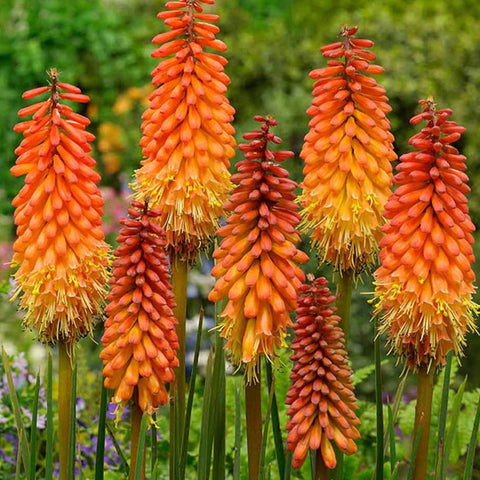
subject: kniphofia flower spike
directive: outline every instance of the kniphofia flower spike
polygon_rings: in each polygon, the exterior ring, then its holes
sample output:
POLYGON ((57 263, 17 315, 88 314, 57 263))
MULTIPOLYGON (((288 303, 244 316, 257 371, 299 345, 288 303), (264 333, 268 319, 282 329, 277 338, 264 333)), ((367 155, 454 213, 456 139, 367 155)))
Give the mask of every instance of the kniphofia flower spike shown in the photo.
POLYGON ((290 417, 288 424, 287 448, 293 451, 292 465, 295 469, 301 467, 310 449, 316 450, 320 449, 323 460, 328 469, 336 468, 336 458, 333 443, 345 454, 353 454, 358 450, 354 440, 361 437, 356 427, 360 422, 355 413, 357 407, 344 339, 344 333, 339 325, 340 317, 335 314, 336 308, 332 306, 335 299, 328 288, 326 278, 313 279, 312 285, 304 284, 300 290, 301 294, 296 311, 297 317, 294 327, 295 335, 291 348, 295 351, 291 357, 294 363, 291 375, 291 383, 286 402, 290 406, 287 412, 290 417))
POLYGON ((232 176, 232 181, 238 185, 225 205, 225 210, 230 213, 226 226, 220 228, 217 233, 223 239, 213 255, 217 262, 211 273, 217 280, 215 286, 208 296, 211 301, 217 302, 228 297, 227 305, 221 314, 223 320, 219 327, 222 336, 227 339, 225 348, 231 352, 232 361, 236 364, 243 362, 246 366, 247 380, 253 379, 259 355, 264 354, 269 357, 275 354, 275 349, 282 344, 287 328, 291 324, 290 313, 296 306, 297 291, 304 280, 304 274, 297 264, 306 262, 309 258, 295 247, 300 240, 296 227, 300 220, 294 192, 297 184, 288 178, 289 172, 275 163, 294 156, 292 151, 271 151, 268 147, 269 141, 278 144, 282 141, 269 130, 278 123, 273 118, 256 116, 255 120, 262 123, 261 129, 243 135, 244 139, 252 141, 248 144, 239 145, 239 149, 245 153, 245 160, 238 162, 236 166, 238 173, 232 176))
POLYGON ((20 305, 25 311, 24 324, 29 328, 35 328, 41 341, 51 343, 59 341, 70 344, 92 331, 94 316, 100 314, 106 291, 108 256, 109 248, 105 242, 101 222, 103 201, 97 184, 101 177, 92 168, 96 163, 90 155, 91 148, 89 144, 95 137, 85 129, 91 123, 87 118, 74 112, 63 100, 85 103, 90 99, 76 87, 58 81, 58 72, 52 68, 49 73, 52 84, 25 92, 22 98, 29 99, 45 93, 49 94, 48 99, 21 109, 18 115, 25 117, 33 114, 32 119, 16 124, 15 131, 22 132, 25 138, 15 152, 19 157, 10 172, 15 176, 26 175, 25 184, 13 201, 15 221, 18 237, 14 244, 13 266, 20 266, 14 275, 18 286, 14 297, 20 296, 20 305))
POLYGON ((107 298, 109 302, 107 309, 108 318, 105 323, 105 332, 102 338, 104 348, 100 355, 104 363, 105 387, 116 391, 112 400, 119 404, 123 404, 132 398, 136 390, 138 394, 138 404, 142 410, 151 414, 161 405, 165 404, 168 400, 165 384, 174 380, 173 368, 179 366, 175 351, 179 347, 175 329, 176 321, 172 311, 175 306, 169 278, 168 261, 164 250, 165 242, 163 229, 154 222, 161 213, 157 210, 148 209, 148 205, 134 201, 128 212, 131 218, 125 218, 121 220, 123 227, 117 240, 120 244, 114 253, 113 274, 110 281, 112 288, 107 298))
POLYGON ((474 261, 472 247, 474 226, 469 216, 466 195, 469 191, 465 159, 451 143, 458 141, 465 129, 449 119, 452 111, 448 109, 437 110, 432 98, 418 102, 425 108, 410 120, 412 124, 428 122, 409 142, 416 150, 401 156, 394 182, 398 187, 387 203, 385 213, 388 223, 384 226, 385 236, 382 240, 380 253, 381 265, 375 273, 376 288, 375 293, 377 314, 381 314, 381 330, 387 332, 393 350, 406 359, 408 366, 413 369, 420 365, 435 366, 444 364, 446 354, 451 350, 460 355, 465 344, 465 333, 475 328, 471 314, 478 307, 472 302, 474 275, 471 265, 474 261))
POLYGON ((322 48, 323 56, 327 58, 327 67, 311 71, 310 77, 317 80, 314 84, 312 106, 306 111, 312 118, 309 123, 310 130, 306 137, 300 156, 305 160, 303 190, 301 200, 303 221, 302 228, 305 232, 310 231, 313 245, 317 247, 322 258, 333 265, 341 273, 350 269, 357 272, 374 262, 383 223, 382 210, 391 192, 391 161, 397 158, 392 145, 393 139, 386 114, 391 110, 384 90, 370 74, 381 74, 384 68, 370 63, 376 56, 367 49, 373 46, 373 41, 354 38, 358 27, 344 27, 340 33, 342 40, 322 48))
POLYGON ((221 55, 205 52, 206 47, 220 52, 226 49, 225 44, 214 36, 220 29, 211 23, 218 19, 218 15, 202 13, 202 4, 213 4, 214 0, 180 0, 165 3, 167 10, 157 14, 171 30, 154 37, 153 42, 162 45, 153 52, 154 57, 163 59, 152 73, 152 83, 158 87, 150 97, 150 105, 143 117, 141 146, 145 158, 140 169, 136 173, 134 188, 137 200, 149 197, 152 205, 159 208, 162 213, 159 220, 166 231, 167 246, 186 260, 193 261, 201 247, 205 246, 218 227, 220 218, 224 213, 222 206, 231 187, 228 170, 230 158, 234 156, 234 130, 231 124, 234 112, 225 95, 230 80, 223 70, 227 62, 221 55))

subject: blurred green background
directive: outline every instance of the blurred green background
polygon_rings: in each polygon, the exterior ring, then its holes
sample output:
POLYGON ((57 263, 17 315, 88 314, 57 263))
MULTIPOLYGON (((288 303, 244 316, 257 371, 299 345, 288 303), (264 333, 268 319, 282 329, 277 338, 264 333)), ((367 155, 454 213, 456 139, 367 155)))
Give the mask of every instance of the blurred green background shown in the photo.
MULTIPOLYGON (((312 82, 308 76, 309 71, 326 64, 318 49, 324 44, 334 42, 342 24, 359 25, 359 37, 373 39, 379 64, 386 69, 379 81, 386 87, 393 111, 390 116, 398 155, 409 151, 407 141, 414 131, 407 121, 418 110, 417 100, 433 94, 440 107, 451 107, 454 112, 453 119, 468 129, 457 146, 467 156, 472 190, 470 197, 471 214, 477 225, 480 219, 480 194, 476 187, 480 182, 480 117, 477 112, 480 95, 480 4, 472 0, 394 0, 379 2, 368 0, 217 0, 216 5, 208 8, 220 15, 220 38, 227 43, 228 73, 232 81, 228 94, 236 111, 237 136, 253 127, 253 115, 270 113, 279 120, 277 134, 285 140, 284 146, 298 153, 307 130, 308 119, 305 112, 310 103, 312 82)), ((8 170, 15 162, 14 150, 22 139, 12 128, 18 120, 17 111, 28 103, 21 98, 22 91, 46 84, 46 71, 54 65, 62 74, 62 80, 79 86, 92 98, 84 113, 90 117, 97 140, 94 146, 107 202, 105 223, 111 241, 124 207, 125 188, 141 157, 138 141, 140 137, 140 117, 150 90, 150 72, 157 62, 150 57, 152 37, 165 28, 155 16, 165 3, 158 0, 0 0, 0 263, 6 280, 13 229, 10 202, 24 179, 11 177, 8 170)), ((372 362, 370 309, 365 295, 354 295, 351 350, 354 367, 372 362)), ((0 310, 0 340, 19 344, 18 329, 13 328, 12 308, 7 305, 7 295, 3 294, 0 310)), ((480 360, 480 343, 476 335, 469 335, 469 353, 462 364, 474 385, 480 383, 480 371, 474 367, 480 360)), ((298 157, 287 164, 295 180, 301 181, 302 162, 298 157)), ((365 276, 359 290, 372 292, 371 281, 365 276)), ((314 256, 308 268, 316 269, 314 256)))

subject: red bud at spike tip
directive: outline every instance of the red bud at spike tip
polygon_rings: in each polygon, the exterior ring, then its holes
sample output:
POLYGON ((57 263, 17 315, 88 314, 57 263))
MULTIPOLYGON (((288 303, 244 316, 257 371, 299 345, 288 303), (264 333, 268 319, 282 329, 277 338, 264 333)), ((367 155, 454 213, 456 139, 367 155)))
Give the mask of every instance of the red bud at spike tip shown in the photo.
POLYGON ((153 56, 162 59, 152 73, 152 83, 158 88, 150 95, 150 105, 143 117, 141 146, 144 157, 141 168, 137 170, 134 184, 135 196, 138 200, 149 198, 152 206, 157 207, 162 213, 158 220, 166 232, 167 248, 185 260, 193 262, 198 254, 199 249, 205 247, 219 225, 219 218, 224 215, 223 204, 231 187, 229 170, 229 159, 235 155, 234 129, 232 125, 234 110, 225 95, 230 80, 223 70, 227 62, 223 56, 205 50, 211 49, 222 52, 226 49, 225 44, 214 37, 219 29, 211 23, 219 18, 215 15, 202 14, 202 4, 214 4, 209 0, 183 0, 166 3, 166 11, 159 14, 170 30, 155 37, 153 42, 161 45, 153 52, 153 56))
POLYGON ((448 109, 437 110, 432 98, 418 102, 425 108, 410 120, 412 124, 428 122, 409 142, 416 150, 401 156, 394 182, 398 187, 385 206, 385 215, 388 221, 384 228, 385 235, 380 244, 381 265, 375 273, 375 291, 376 311, 381 317, 381 330, 387 332, 393 349, 404 358, 411 370, 421 366, 434 367, 445 364, 446 354, 451 350, 460 355, 465 344, 465 333, 474 329, 473 313, 478 307, 472 300, 475 277, 471 266, 474 261, 472 246, 474 241, 472 234, 475 228, 469 216, 466 195, 470 190, 467 184, 465 158, 450 143, 459 139, 465 129, 449 119, 452 111, 448 109))
POLYGON ((129 211, 130 217, 121 220, 123 227, 117 240, 120 244, 114 253, 116 258, 113 264, 112 288, 107 298, 109 302, 107 309, 108 318, 105 323, 105 330, 102 340, 104 348, 100 355, 104 363, 105 387, 116 391, 112 400, 120 405, 131 399, 136 389, 138 394, 138 403, 142 411, 152 414, 159 406, 167 403, 169 397, 164 384, 174 381, 173 368, 178 366, 178 360, 175 352, 178 347, 178 341, 175 329, 176 321, 173 312, 175 305, 169 279, 168 262, 164 249, 165 245, 164 232, 154 221, 161 213, 157 210, 149 210, 147 205, 134 201, 129 211))
POLYGON ((312 118, 309 123, 310 130, 306 137, 300 156, 305 160, 303 190, 300 200, 302 207, 303 231, 311 233, 313 245, 318 248, 321 258, 330 263, 342 274, 346 270, 360 271, 374 263, 384 221, 382 215, 383 208, 390 194, 392 168, 390 162, 396 159, 392 144, 393 138, 386 114, 391 110, 384 90, 372 76, 384 72, 380 66, 371 64, 375 56, 368 48, 374 45, 372 41, 354 38, 358 27, 349 28, 345 26, 340 33, 342 40, 322 48, 323 56, 328 59, 326 67, 312 71, 310 75, 314 80, 312 106, 306 111, 312 118))
POLYGON ((220 316, 224 319, 219 326, 220 333, 227 341, 225 348, 231 352, 232 361, 236 364, 244 363, 246 367, 247 381, 255 381, 256 366, 260 353, 270 357, 283 342, 287 327, 291 325, 290 313, 296 306, 297 291, 304 280, 304 274, 297 264, 306 262, 309 258, 295 247, 300 240, 296 227, 300 220, 294 192, 297 184, 288 178, 289 173, 276 162, 293 156, 293 152, 269 150, 269 142, 279 143, 279 139, 269 130, 278 123, 273 118, 256 116, 255 120, 263 124, 258 129, 243 136, 252 142, 238 146, 245 156, 245 160, 238 162, 236 166, 238 172, 231 178, 237 185, 224 207, 230 214, 226 226, 220 228, 217 233, 223 239, 213 255, 217 262, 211 273, 218 280, 209 295, 210 301, 219 302, 223 297, 229 300, 220 316))
POLYGON ((290 377, 291 383, 286 402, 290 406, 287 412, 290 417, 288 424, 287 448, 293 452, 292 466, 300 469, 310 449, 320 450, 325 465, 332 470, 336 465, 336 458, 332 443, 348 455, 357 452, 355 441, 360 435, 356 427, 360 422, 355 413, 357 407, 344 339, 344 334, 339 324, 340 318, 335 314, 336 308, 332 306, 335 299, 328 288, 326 278, 314 279, 311 285, 304 284, 301 288, 296 312, 297 319, 294 325, 295 336, 291 346, 294 352, 291 358, 294 363, 290 377))

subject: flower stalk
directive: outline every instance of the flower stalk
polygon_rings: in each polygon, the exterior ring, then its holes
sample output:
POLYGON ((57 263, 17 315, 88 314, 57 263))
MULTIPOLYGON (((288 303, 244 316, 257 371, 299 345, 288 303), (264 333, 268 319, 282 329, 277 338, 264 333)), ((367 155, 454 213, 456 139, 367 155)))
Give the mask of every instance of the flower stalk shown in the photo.
POLYGON ((172 389, 173 395, 171 400, 169 421, 170 423, 170 437, 171 441, 170 456, 171 479, 172 478, 174 466, 174 454, 178 459, 185 426, 185 404, 186 382, 185 357, 186 343, 187 285, 188 267, 188 263, 173 253, 170 257, 172 277, 172 290, 176 301, 176 305, 173 311, 177 322, 176 330, 178 341, 178 348, 177 353, 178 361, 178 365, 175 369, 175 378, 172 384, 172 389))
POLYGON ((421 424, 420 437, 418 441, 412 480, 423 480, 428 478, 427 473, 428 457, 431 422, 431 416, 434 376, 434 368, 430 368, 426 365, 422 365, 418 370, 418 379, 417 400, 415 412, 415 423, 413 436, 414 442, 416 438, 421 424))
POLYGON ((63 342, 58 342, 59 377, 58 400, 58 409, 59 461, 59 480, 68 480, 69 459, 70 447, 70 433, 71 405, 71 398, 73 378, 73 370, 72 365, 74 352, 71 347, 63 342))
POLYGON ((245 387, 245 403, 246 413, 247 435, 248 461, 249 480, 258 480, 260 469, 260 458, 262 447, 262 419, 261 396, 260 369, 260 365, 257 365, 255 375, 259 382, 247 383, 245 387))
MULTIPOLYGON (((139 480, 136 477, 137 464, 139 445, 141 427, 143 412, 138 403, 137 399, 132 400, 131 413, 131 460, 129 474, 129 480, 139 480)), ((141 459, 142 463, 140 480, 146 480, 145 479, 145 466, 146 450, 145 447, 141 453, 141 459)), ((153 430, 156 427, 152 426, 153 430)))

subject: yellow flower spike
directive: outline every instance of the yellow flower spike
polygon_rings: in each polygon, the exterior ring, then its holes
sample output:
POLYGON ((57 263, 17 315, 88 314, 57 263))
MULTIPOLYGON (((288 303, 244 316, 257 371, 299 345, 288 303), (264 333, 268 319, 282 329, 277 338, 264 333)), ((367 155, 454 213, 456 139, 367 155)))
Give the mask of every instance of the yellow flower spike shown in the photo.
POLYGON ((15 131, 23 133, 24 139, 16 150, 18 160, 10 172, 15 176, 26 175, 25 184, 13 201, 15 221, 18 237, 14 244, 13 266, 19 267, 15 274, 17 288, 13 298, 20 297, 20 307, 25 310, 24 326, 36 329, 41 342, 73 344, 81 337, 92 333, 94 316, 101 314, 106 291, 107 269, 109 262, 109 246, 105 243, 101 222, 103 200, 97 185, 101 177, 92 168, 96 162, 90 156, 90 143, 95 137, 85 129, 91 123, 87 118, 76 113, 61 101, 66 100, 87 103, 89 99, 78 87, 58 81, 58 72, 52 68, 49 73, 51 81, 50 85, 25 92, 22 98, 29 99, 48 92, 48 99, 19 110, 20 117, 33 115, 32 119, 16 124, 15 131))
POLYGON ((216 22, 218 15, 202 13, 202 3, 213 4, 212 0, 166 2, 167 10, 157 14, 171 30, 154 37, 153 42, 161 45, 151 55, 162 60, 152 73, 152 83, 157 87, 150 97, 150 104, 143 116, 141 147, 144 157, 141 168, 137 170, 133 187, 136 199, 141 200, 148 198, 151 204, 162 212, 159 222, 166 232, 167 248, 185 261, 194 262, 200 248, 205 247, 219 225, 219 218, 224 215, 223 204, 231 187, 228 170, 235 146, 233 122, 234 110, 225 96, 229 79, 223 70, 227 62, 221 55, 204 51, 205 47, 221 52, 227 49, 225 44, 214 37, 219 28, 207 22, 216 22))
POLYGON ((389 130, 390 124, 385 114, 390 111, 384 89, 369 74, 383 73, 382 67, 369 63, 375 59, 375 55, 367 49, 374 45, 370 40, 354 38, 358 27, 344 27, 340 34, 342 40, 322 48, 323 56, 327 58, 327 67, 311 71, 310 76, 318 81, 314 84, 312 105, 306 112, 312 117, 300 156, 305 160, 303 190, 300 198, 303 220, 301 228, 305 232, 311 232, 312 243, 318 250, 322 259, 332 264, 341 276, 347 269, 357 273, 374 263, 383 224, 382 210, 391 192, 391 162, 397 158, 392 145, 393 137, 389 130))
POLYGON ((432 98, 418 102, 425 107, 422 112, 411 119, 412 125, 427 120, 427 125, 409 141, 416 150, 401 156, 394 182, 398 187, 386 204, 385 215, 388 221, 384 228, 385 235, 380 244, 381 265, 375 273, 375 311, 381 317, 381 331, 387 332, 392 349, 405 360, 410 369, 437 367, 445 363, 447 353, 452 350, 460 356, 465 345, 465 333, 476 329, 472 317, 479 307, 472 300, 475 278, 471 265, 474 261, 472 246, 474 226, 469 217, 466 194, 470 191, 464 157, 450 143, 458 141, 465 129, 448 119, 453 111, 449 109, 437 110, 432 98))

